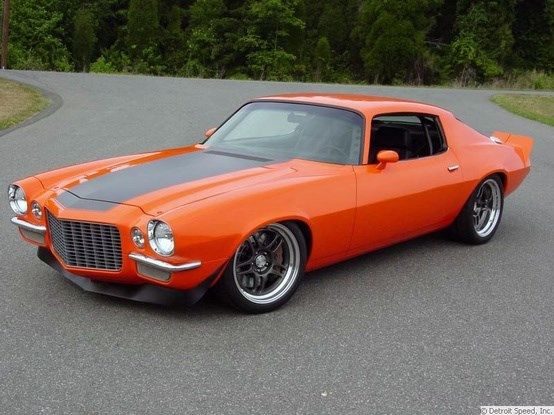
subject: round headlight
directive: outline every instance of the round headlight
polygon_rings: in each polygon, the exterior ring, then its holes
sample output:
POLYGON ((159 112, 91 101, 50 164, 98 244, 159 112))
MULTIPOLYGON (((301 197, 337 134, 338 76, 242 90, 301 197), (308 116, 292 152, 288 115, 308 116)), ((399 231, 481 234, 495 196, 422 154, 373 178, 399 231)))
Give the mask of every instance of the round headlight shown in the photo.
POLYGON ((164 222, 156 220, 153 220, 148 223, 148 237, 151 248, 157 253, 164 256, 169 256, 173 254, 174 248, 174 239, 172 231, 169 225, 164 222))
POLYGON ((28 206, 25 194, 22 188, 16 185, 10 185, 8 189, 8 195, 10 206, 15 213, 19 215, 26 214, 28 206))
POLYGON ((31 205, 31 211, 35 217, 35 218, 40 219, 42 218, 42 209, 38 202, 34 201, 33 201, 31 205))
POLYGON ((131 237, 134 244, 139 248, 143 248, 145 243, 145 240, 144 235, 141 230, 135 227, 131 229, 131 237))

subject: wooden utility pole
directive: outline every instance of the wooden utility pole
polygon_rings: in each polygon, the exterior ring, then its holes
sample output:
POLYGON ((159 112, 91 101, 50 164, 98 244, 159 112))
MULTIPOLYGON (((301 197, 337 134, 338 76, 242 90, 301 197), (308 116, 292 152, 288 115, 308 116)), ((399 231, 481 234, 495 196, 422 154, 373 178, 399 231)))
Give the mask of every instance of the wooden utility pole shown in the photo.
POLYGON ((2 31, 2 43, 0 65, 0 69, 7 69, 8 53, 8 49, 9 27, 10 5, 10 0, 3 0, 3 8, 2 31))

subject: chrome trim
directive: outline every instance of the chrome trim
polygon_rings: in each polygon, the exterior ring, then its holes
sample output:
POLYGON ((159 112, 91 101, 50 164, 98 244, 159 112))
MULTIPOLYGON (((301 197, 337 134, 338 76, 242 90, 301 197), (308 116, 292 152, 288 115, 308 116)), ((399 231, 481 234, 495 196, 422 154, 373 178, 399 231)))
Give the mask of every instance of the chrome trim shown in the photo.
POLYGON ((12 217, 10 222, 17 226, 33 232, 44 234, 46 233, 46 227, 41 225, 34 225, 30 223, 23 220, 19 219, 16 217, 12 217))
POLYGON ((62 219, 56 217, 49 210, 45 208, 51 246, 65 265, 72 267, 111 271, 120 271, 123 260, 121 245, 121 234, 117 226, 109 224, 62 219))
POLYGON ((201 266, 201 261, 195 261, 178 265, 174 265, 160 260, 155 259, 136 253, 130 253, 129 258, 133 260, 153 267, 164 271, 173 272, 185 271, 195 269, 201 266))
POLYGON ((458 170, 460 166, 458 165, 452 165, 448 167, 448 171, 451 172, 458 170))

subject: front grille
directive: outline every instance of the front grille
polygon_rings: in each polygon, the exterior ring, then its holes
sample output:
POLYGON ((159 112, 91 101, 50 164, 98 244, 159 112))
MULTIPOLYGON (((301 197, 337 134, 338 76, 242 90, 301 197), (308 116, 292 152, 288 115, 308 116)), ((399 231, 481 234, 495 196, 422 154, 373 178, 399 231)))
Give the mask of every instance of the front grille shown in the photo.
POLYGON ((116 226, 95 223, 65 220, 60 220, 47 211, 48 222, 51 241, 54 249, 66 265, 76 267, 116 271, 121 269, 122 259, 120 233, 116 226))

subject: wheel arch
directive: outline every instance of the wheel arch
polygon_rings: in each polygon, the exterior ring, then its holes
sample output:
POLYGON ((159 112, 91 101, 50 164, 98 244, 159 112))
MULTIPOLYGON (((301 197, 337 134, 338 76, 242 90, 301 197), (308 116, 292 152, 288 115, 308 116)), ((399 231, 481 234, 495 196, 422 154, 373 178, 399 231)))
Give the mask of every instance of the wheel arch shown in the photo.
POLYGON ((500 176, 502 183, 503 187, 503 191, 506 192, 507 187, 508 183, 508 177, 506 173, 504 172, 499 172, 498 175, 500 176))
POLYGON ((306 259, 309 260, 311 256, 313 245, 313 228, 308 218, 298 215, 293 215, 289 216, 284 216, 275 218, 270 220, 266 220, 256 225, 246 227, 241 236, 239 241, 234 245, 236 250, 246 238, 257 230, 273 223, 278 223, 286 225, 288 223, 292 223, 299 227, 305 240, 307 252, 306 253, 306 259))
POLYGON ((505 193, 508 185, 508 176, 506 172, 502 170, 497 170, 499 171, 493 171, 489 173, 482 177, 478 183, 480 183, 487 178, 496 175, 500 177, 502 184, 502 191, 505 193))
POLYGON ((296 220, 281 221, 280 223, 286 224, 287 223, 292 223, 298 226, 304 237, 306 245, 306 259, 309 260, 313 244, 313 239, 312 230, 308 223, 304 220, 294 219, 296 220))

